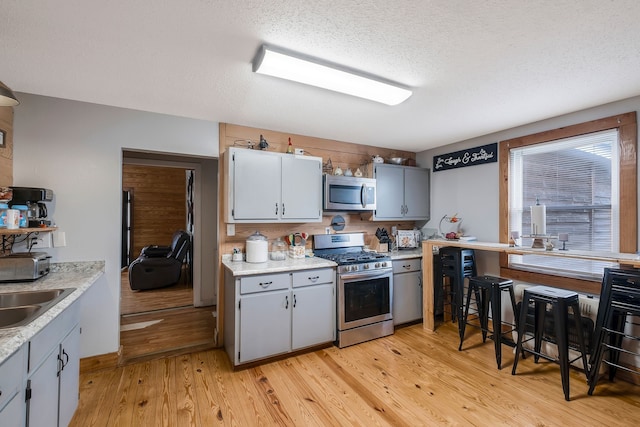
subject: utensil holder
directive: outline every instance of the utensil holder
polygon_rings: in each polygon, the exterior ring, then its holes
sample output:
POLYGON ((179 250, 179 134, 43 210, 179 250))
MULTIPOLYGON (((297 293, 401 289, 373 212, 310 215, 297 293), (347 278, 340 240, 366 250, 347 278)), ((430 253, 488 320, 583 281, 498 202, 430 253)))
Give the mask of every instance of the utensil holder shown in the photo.
POLYGON ((371 241, 370 248, 375 251, 379 253, 386 253, 389 251, 389 247, 388 243, 381 243, 379 239, 375 236, 373 236, 371 241))
POLYGON ((289 246, 289 256, 292 258, 304 258, 305 256, 305 246, 289 246))

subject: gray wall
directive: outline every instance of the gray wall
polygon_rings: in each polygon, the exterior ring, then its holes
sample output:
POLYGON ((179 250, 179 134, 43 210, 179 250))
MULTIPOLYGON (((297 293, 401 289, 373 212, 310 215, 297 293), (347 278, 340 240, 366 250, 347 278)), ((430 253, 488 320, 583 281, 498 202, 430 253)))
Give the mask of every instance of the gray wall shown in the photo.
MULTIPOLYGON (((498 163, 493 163, 443 171, 433 173, 433 156, 522 136, 628 112, 640 110, 640 96, 628 99, 533 123, 418 153, 416 159, 419 166, 432 168, 431 195, 431 219, 422 230, 437 229, 441 218, 445 215, 457 214, 463 219, 462 228, 465 234, 475 236, 481 241, 497 242, 499 237, 499 170, 498 163)), ((497 254, 483 253, 479 265, 482 271, 492 274, 499 274, 498 259, 497 254)), ((463 121, 460 125, 465 126, 463 121)))
MULTIPOLYGON (((177 117, 60 99, 19 93, 21 104, 14 108, 14 185, 52 188, 55 195, 51 208, 56 225, 66 233, 67 247, 48 250, 55 262, 105 260, 105 274, 87 294, 83 301, 81 357, 117 352, 119 345, 120 248, 122 149, 143 150, 198 157, 204 159, 218 158, 218 123, 177 117)), ((214 216, 210 221, 209 229, 216 228, 214 216)), ((210 259, 215 254, 203 254, 203 259, 210 259)), ((208 172, 209 180, 216 173, 208 172)))

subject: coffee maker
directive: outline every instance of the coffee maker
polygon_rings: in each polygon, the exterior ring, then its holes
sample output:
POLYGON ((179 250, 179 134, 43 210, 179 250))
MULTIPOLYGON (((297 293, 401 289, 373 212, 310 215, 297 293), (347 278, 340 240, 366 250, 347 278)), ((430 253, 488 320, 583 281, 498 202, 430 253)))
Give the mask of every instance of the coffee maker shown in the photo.
POLYGON ((13 194, 11 202, 9 203, 10 207, 17 205, 27 205, 28 227, 34 227, 51 226, 51 221, 46 217, 48 216, 47 207, 44 202, 51 202, 53 199, 53 191, 49 189, 28 187, 11 187, 13 194))

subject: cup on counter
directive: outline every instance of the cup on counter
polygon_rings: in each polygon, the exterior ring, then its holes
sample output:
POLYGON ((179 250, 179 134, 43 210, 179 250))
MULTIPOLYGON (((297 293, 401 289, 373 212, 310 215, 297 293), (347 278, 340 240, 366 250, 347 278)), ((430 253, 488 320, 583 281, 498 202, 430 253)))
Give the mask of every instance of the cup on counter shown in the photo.
POLYGON ((5 220, 7 229, 18 229, 19 227, 20 215, 20 211, 16 209, 7 209, 6 211, 6 215, 5 220))

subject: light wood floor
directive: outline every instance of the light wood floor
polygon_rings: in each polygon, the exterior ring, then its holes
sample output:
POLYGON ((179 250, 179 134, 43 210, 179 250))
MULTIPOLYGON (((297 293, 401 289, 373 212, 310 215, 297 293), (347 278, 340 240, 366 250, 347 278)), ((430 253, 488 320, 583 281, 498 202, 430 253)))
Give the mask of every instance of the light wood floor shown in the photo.
POLYGON ((180 283, 170 287, 144 291, 132 291, 129 286, 127 270, 121 274, 121 323, 120 342, 121 346, 120 363, 125 364, 170 354, 180 353, 193 349, 211 348, 214 346, 215 306, 200 308, 193 308, 193 290, 191 284, 181 279, 180 283))
POLYGON ((191 282, 184 280, 184 275, 178 284, 169 287, 157 289, 140 291, 132 291, 129 284, 128 276, 128 272, 125 268, 121 275, 121 306, 120 310, 122 315, 147 312, 169 308, 193 306, 193 290, 191 282))
POLYGON ((81 374, 80 403, 71 426, 271 426, 432 426, 436 425, 511 426, 624 426, 637 425, 640 415, 640 387, 621 381, 599 383, 593 396, 588 396, 584 374, 571 370, 571 402, 564 401, 558 365, 542 361, 535 366, 532 356, 519 362, 517 375, 511 376, 512 352, 505 346, 502 371, 496 369, 492 343, 473 345, 482 341, 477 334, 466 339, 464 351, 458 351, 457 330, 449 322, 434 333, 425 331, 418 325, 398 329, 394 335, 343 349, 332 347, 234 372, 225 353, 218 349, 134 364, 115 369, 81 374))

